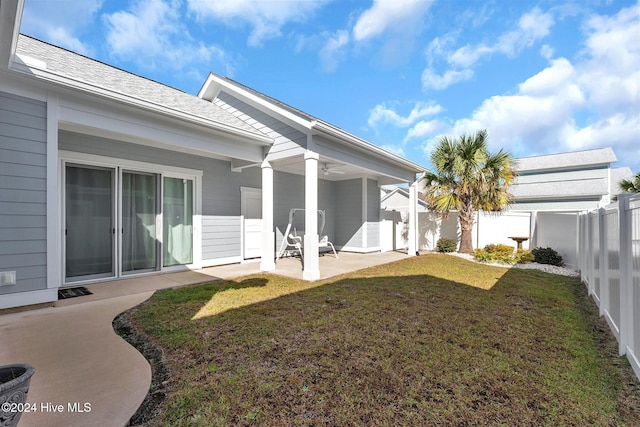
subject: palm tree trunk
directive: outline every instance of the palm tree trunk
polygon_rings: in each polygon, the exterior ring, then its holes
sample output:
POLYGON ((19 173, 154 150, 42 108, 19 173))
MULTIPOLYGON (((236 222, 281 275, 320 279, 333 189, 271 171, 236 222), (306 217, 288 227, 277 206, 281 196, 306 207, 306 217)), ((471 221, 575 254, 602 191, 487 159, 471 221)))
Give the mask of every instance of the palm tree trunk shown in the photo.
POLYGON ((459 251, 461 253, 472 253, 474 249, 473 247, 472 236, 474 218, 474 214, 473 209, 470 203, 464 203, 459 212, 459 221, 461 232, 461 237, 459 251))

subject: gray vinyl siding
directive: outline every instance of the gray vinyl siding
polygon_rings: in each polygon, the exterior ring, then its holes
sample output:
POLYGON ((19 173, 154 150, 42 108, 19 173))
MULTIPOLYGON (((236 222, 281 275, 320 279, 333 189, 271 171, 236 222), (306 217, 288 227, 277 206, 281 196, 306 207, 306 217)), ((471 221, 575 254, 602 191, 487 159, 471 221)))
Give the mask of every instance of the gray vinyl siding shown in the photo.
POLYGON ((367 179, 367 247, 376 247, 380 245, 380 228, 379 224, 380 218, 380 192, 377 181, 371 179, 367 179))
MULTIPOLYGON (((295 208, 304 209, 305 205, 304 183, 305 181, 303 176, 276 171, 274 174, 274 220, 276 243, 276 250, 279 251, 288 223, 290 210, 295 208)), ((334 190, 335 183, 325 180, 319 180, 318 185, 318 209, 325 211, 325 227, 321 234, 329 236, 329 241, 333 242, 335 231, 334 190)), ((298 212, 295 217, 295 224, 299 234, 305 229, 304 212, 298 212)))
POLYGON ((59 145, 61 150, 71 151, 151 163, 199 170, 203 170, 202 187, 202 211, 203 225, 202 240, 203 260, 240 256, 241 239, 240 224, 241 207, 240 186, 261 188, 261 168, 248 168, 240 172, 232 172, 229 162, 221 160, 191 155, 167 150, 67 132, 60 132, 59 145))
POLYGON ((304 133, 269 115, 222 91, 213 103, 275 140, 269 151, 270 156, 281 157, 287 157, 302 154, 307 145, 307 138, 304 133))
POLYGON ((362 231, 363 222, 362 219, 362 179, 355 179, 335 182, 335 231, 336 235, 334 243, 339 246, 348 246, 361 248, 363 246, 362 231))
POLYGON ((599 178, 608 178, 608 167, 600 167, 598 168, 575 170, 549 171, 541 172, 523 172, 517 177, 517 182, 522 184, 531 183, 562 181, 572 181, 599 178))
POLYGON ((0 91, 0 271, 16 271, 16 285, 0 287, 0 295, 47 289, 46 249, 46 158, 47 152, 46 103, 6 93, 0 91))

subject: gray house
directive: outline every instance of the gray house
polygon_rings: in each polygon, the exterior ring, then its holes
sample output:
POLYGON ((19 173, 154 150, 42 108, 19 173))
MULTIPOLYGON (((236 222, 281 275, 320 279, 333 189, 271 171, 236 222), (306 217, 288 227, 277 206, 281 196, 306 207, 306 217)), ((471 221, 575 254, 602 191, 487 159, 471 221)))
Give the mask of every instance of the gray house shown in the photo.
POLYGON ((629 167, 615 168, 610 166, 618 160, 612 148, 605 148, 520 158, 516 160, 519 175, 512 191, 516 200, 512 207, 513 210, 541 211, 564 211, 575 212, 602 207, 610 203, 613 197, 619 193, 618 183, 623 179, 628 179, 633 175, 629 167))
POLYGON ((211 73, 197 97, 18 33, 22 4, 21 0, 2 0, 0 7, 0 278, 0 309, 57 300, 57 289, 124 278, 259 259, 262 271, 276 270, 275 255, 289 220, 290 208, 305 209, 299 229, 305 246, 303 278, 313 281, 319 277, 319 210, 324 211, 324 234, 342 251, 368 252, 380 250, 380 185, 407 183, 416 201, 415 177, 424 168, 379 148, 351 134, 228 79, 211 73))

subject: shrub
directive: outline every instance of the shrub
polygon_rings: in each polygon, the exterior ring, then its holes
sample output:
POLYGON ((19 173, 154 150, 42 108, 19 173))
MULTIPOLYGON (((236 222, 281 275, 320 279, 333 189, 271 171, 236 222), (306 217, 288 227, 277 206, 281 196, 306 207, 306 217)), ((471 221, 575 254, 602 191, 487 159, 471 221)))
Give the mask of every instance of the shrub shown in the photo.
POLYGON ((492 253, 499 257, 511 256, 514 252, 514 248, 512 246, 501 244, 494 245, 490 244, 485 246, 484 250, 490 253, 492 253))
POLYGON ((516 263, 523 264, 533 262, 535 261, 535 257, 531 251, 523 249, 518 249, 518 250, 515 257, 516 259, 516 263))
POLYGON ((449 252, 455 252, 457 248, 457 243, 454 241, 450 239, 445 238, 440 238, 437 242, 437 244, 436 248, 438 252, 448 253, 449 252))
POLYGON ((511 264, 532 262, 534 258, 533 254, 529 251, 521 249, 514 253, 514 248, 510 246, 502 244, 495 245, 491 244, 486 246, 482 249, 478 249, 474 251, 473 255, 476 260, 482 262, 494 262, 506 264, 511 264))
POLYGON ((563 266, 564 264, 562 256, 557 253, 554 249, 546 247, 548 248, 535 248, 531 251, 534 256, 535 262, 542 264, 548 264, 558 266, 563 266))

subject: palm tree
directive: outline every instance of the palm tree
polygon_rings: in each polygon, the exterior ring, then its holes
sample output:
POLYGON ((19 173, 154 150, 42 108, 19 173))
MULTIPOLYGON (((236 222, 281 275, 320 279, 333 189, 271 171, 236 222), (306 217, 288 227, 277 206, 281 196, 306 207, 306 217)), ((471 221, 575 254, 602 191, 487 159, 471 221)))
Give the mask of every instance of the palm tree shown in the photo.
POLYGON ((436 172, 427 172, 422 179, 425 186, 424 199, 431 209, 446 215, 452 210, 458 210, 461 235, 459 253, 469 253, 473 252, 472 233, 475 211, 480 210, 497 212, 505 209, 510 204, 512 197, 508 190, 516 175, 512 155, 502 150, 496 153, 490 153, 488 149, 488 135, 486 130, 480 130, 473 136, 462 136, 457 140, 442 136, 430 158, 436 172))
POLYGON ((635 193, 640 193, 640 171, 634 175, 632 180, 624 179, 620 181, 619 186, 622 192, 635 193))

